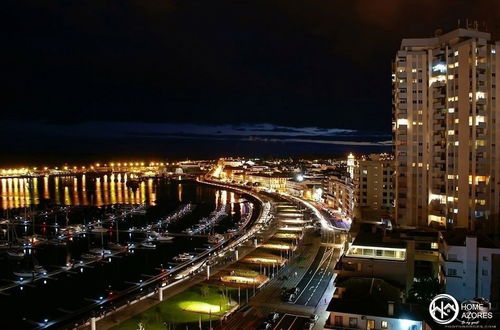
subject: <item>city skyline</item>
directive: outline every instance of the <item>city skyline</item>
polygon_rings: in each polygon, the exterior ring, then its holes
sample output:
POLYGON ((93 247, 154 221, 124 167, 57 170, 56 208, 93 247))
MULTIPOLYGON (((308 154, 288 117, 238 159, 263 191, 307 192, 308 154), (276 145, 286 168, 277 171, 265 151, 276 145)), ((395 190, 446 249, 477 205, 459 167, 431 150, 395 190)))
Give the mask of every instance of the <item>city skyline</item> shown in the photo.
POLYGON ((5 74, 4 103, 0 125, 0 312, 0 328, 22 330, 149 330, 154 329, 241 330, 389 330, 496 329, 500 319, 500 89, 500 0, 420 0, 351 1, 269 0, 240 1, 218 0, 56 0, 47 2, 6 0, 5 74))

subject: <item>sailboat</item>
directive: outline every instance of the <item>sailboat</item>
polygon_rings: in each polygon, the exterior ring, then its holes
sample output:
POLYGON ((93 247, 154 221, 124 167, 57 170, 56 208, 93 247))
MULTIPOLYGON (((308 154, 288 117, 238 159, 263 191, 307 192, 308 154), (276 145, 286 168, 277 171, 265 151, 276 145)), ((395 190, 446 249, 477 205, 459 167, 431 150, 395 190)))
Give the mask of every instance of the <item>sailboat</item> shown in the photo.
POLYGON ((14 271, 13 274, 19 277, 24 278, 34 278, 40 276, 45 276, 47 275, 47 271, 41 266, 37 265, 35 265, 32 270, 26 270, 14 271))
POLYGON ((126 250, 126 247, 120 244, 119 241, 119 219, 117 219, 115 220, 116 226, 116 243, 112 242, 108 242, 108 248, 112 250, 121 251, 126 250))

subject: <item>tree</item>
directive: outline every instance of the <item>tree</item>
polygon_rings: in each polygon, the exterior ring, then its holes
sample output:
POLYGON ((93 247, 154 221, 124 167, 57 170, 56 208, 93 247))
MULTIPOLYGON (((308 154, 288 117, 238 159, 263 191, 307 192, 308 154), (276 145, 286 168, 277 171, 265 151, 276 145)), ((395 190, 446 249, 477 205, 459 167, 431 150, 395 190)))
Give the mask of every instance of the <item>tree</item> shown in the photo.
POLYGON ((442 292, 442 287, 437 278, 431 277, 421 277, 416 279, 408 294, 408 302, 413 303, 419 304, 427 307, 433 298, 437 295, 442 292))
POLYGON ((204 286, 201 286, 200 290, 203 297, 207 297, 209 294, 210 290, 208 286, 206 285, 202 285, 204 286))

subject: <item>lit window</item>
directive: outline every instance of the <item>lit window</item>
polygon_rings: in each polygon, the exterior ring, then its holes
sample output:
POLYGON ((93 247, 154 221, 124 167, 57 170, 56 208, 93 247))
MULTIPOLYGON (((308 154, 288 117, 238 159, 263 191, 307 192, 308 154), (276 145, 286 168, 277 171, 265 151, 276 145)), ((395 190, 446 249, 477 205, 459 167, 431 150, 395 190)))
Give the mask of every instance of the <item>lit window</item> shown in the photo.
POLYGON ((408 125, 408 120, 406 119, 398 119, 397 121, 397 125, 398 127, 402 125, 408 125))
POLYGON ((439 63, 432 67, 433 71, 446 72, 446 65, 441 63, 439 63))
POLYGON ((454 135, 455 133, 455 131, 453 130, 448 130, 448 135, 454 135))
POLYGON ((450 113, 454 113, 455 111, 455 109, 453 108, 449 108, 448 111, 450 113))
POLYGON ((381 324, 382 329, 387 329, 388 327, 388 322, 386 321, 382 321, 381 324))
POLYGON ((454 54, 454 56, 458 56, 459 52, 457 51, 455 51, 454 54))
POLYGON ((492 48, 491 51, 492 54, 496 54, 496 52, 495 48, 492 48))

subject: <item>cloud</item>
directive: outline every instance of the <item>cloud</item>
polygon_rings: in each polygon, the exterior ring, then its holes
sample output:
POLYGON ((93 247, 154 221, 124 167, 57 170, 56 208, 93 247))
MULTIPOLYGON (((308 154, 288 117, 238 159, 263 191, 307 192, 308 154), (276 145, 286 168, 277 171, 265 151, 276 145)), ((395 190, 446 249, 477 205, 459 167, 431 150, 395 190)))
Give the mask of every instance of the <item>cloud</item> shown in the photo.
POLYGON ((85 122, 72 125, 52 123, 26 122, 14 122, 2 121, 0 125, 5 136, 10 136, 20 131, 25 132, 25 134, 39 138, 46 137, 65 139, 84 138, 103 139, 130 139, 139 138, 162 139, 184 139, 206 141, 231 141, 277 143, 298 143, 321 144, 355 146, 387 146, 389 137, 387 133, 373 132, 364 132, 355 130, 332 128, 304 127, 290 127, 266 123, 231 125, 210 125, 166 123, 122 122, 85 122))

